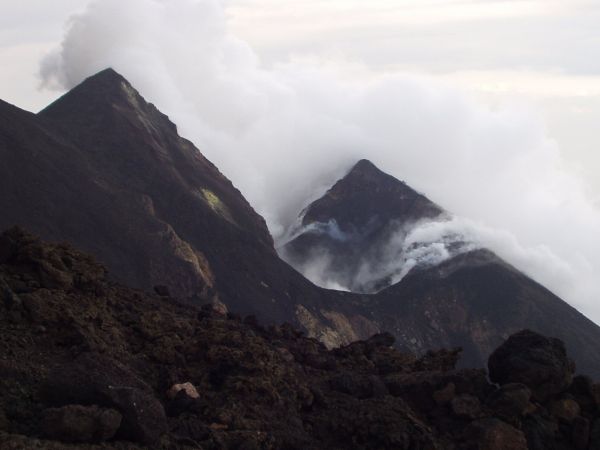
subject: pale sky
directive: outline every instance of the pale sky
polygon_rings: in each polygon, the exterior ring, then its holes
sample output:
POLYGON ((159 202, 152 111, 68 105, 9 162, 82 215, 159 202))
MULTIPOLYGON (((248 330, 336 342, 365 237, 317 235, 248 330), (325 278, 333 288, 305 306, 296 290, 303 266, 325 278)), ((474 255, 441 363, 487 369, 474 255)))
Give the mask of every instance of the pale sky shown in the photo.
MULTIPOLYGON (((600 199, 600 153, 597 146, 600 138, 600 88, 600 1, 583 0, 230 0, 226 2, 231 30, 250 44, 266 66, 293 58, 316 58, 322 60, 338 60, 364 66, 375 72, 401 71, 438 77, 473 94, 491 105, 516 102, 537 111, 546 124, 548 135, 558 140, 562 153, 576 168, 593 191, 593 198, 600 199)), ((53 91, 39 89, 38 71, 40 59, 61 41, 69 16, 83 9, 88 2, 84 0, 0 0, 0 98, 30 110, 37 111, 59 94, 53 91)))

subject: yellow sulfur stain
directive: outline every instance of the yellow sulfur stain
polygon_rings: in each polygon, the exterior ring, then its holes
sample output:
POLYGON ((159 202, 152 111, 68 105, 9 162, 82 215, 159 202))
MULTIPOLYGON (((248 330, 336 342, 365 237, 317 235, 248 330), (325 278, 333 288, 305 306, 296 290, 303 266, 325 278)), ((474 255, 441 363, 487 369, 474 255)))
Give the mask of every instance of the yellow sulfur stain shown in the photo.
POLYGON ((221 201, 217 195, 208 189, 202 187, 201 191, 203 198, 213 211, 221 216, 230 222, 235 223, 226 205, 221 201))

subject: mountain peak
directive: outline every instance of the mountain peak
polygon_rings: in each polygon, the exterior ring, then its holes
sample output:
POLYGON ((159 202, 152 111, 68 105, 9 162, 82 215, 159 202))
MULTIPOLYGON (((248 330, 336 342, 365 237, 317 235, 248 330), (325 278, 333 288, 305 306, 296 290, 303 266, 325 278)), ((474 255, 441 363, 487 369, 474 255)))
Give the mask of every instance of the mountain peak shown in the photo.
POLYGON ((59 118, 63 120, 67 118, 71 121, 87 120, 90 115, 96 117, 112 112, 116 109, 136 111, 136 115, 143 115, 151 109, 155 110, 121 74, 111 68, 107 68, 87 78, 40 112, 40 116, 51 119, 59 118))
POLYGON ((350 173, 354 172, 358 173, 371 172, 377 172, 382 173, 370 160, 366 159, 360 159, 353 167, 350 172, 350 173))
POLYGON ((100 82, 107 83, 122 82, 124 81, 128 83, 126 79, 122 75, 112 68, 109 67, 97 73, 86 78, 83 83, 88 82, 100 82))
POLYGON ((401 181, 382 171, 367 159, 360 159, 343 178, 337 181, 325 195, 311 204, 306 210, 303 220, 304 225, 316 222, 327 222, 334 219, 342 229, 361 228, 375 216, 379 216, 385 222, 392 220, 413 220, 425 217, 434 217, 442 213, 442 209, 401 181))
POLYGON ((360 159, 340 181, 342 183, 366 182, 380 184, 386 184, 390 186, 401 184, 405 186, 405 183, 402 182, 382 171, 370 161, 366 159, 360 159))

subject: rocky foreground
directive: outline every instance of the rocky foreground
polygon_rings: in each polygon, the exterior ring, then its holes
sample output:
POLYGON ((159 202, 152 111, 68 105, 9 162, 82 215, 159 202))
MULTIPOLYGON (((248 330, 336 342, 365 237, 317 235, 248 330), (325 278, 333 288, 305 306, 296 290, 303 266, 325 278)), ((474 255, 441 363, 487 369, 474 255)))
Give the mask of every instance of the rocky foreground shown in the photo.
POLYGON ((15 227, 0 236, 0 449, 120 448, 259 449, 387 448, 402 449, 600 449, 600 386, 584 376, 574 376, 574 367, 560 341, 525 330, 512 336, 489 357, 489 373, 484 369, 454 369, 460 350, 440 350, 418 357, 392 349, 393 337, 385 333, 329 352, 318 340, 305 337, 289 325, 263 327, 252 317, 240 318, 216 302, 194 307, 169 297, 166 289, 156 289, 163 295, 142 293, 107 281, 105 269, 88 256, 66 245, 49 245, 15 227))

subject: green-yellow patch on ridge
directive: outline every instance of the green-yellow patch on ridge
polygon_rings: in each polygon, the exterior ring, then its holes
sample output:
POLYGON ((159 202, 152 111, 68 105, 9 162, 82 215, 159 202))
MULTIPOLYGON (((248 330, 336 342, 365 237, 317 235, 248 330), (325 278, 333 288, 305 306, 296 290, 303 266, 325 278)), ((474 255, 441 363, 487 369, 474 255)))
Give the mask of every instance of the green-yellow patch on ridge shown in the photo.
POLYGON ((213 211, 232 223, 235 223, 227 207, 220 199, 215 193, 208 189, 202 187, 201 192, 204 200, 210 207, 213 211))

